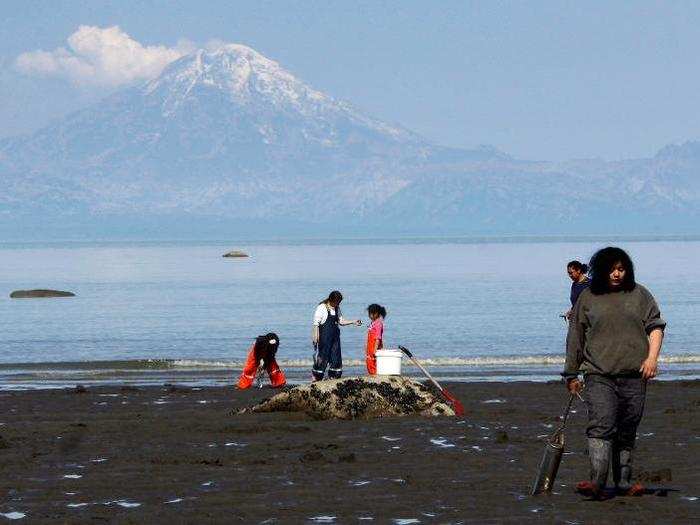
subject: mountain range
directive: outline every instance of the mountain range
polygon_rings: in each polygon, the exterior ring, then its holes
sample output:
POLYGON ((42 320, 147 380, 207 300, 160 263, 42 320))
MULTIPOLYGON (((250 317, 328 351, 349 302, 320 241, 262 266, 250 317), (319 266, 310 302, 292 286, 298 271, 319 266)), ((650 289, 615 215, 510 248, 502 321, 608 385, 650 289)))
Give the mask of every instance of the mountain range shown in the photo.
POLYGON ((464 235, 700 233, 700 142, 667 146, 651 158, 618 161, 580 160, 557 162, 519 160, 490 147, 462 149, 439 146, 401 126, 383 122, 308 86, 274 61, 243 45, 230 44, 213 51, 200 50, 171 63, 157 78, 112 94, 96 105, 74 113, 30 135, 0 140, 0 236, 5 239, 48 238, 219 238, 300 235, 464 235))

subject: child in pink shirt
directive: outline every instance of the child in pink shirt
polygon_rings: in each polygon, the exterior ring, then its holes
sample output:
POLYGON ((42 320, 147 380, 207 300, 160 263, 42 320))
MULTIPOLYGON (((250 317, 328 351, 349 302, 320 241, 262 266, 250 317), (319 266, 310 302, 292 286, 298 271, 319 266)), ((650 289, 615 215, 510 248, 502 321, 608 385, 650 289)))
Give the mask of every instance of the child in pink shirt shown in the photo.
POLYGON ((371 321, 368 331, 366 347, 366 362, 367 370, 369 375, 376 375, 377 371, 376 364, 376 350, 383 348, 383 335, 384 325, 383 321, 386 316, 386 308, 377 304, 371 304, 367 309, 369 317, 371 321))

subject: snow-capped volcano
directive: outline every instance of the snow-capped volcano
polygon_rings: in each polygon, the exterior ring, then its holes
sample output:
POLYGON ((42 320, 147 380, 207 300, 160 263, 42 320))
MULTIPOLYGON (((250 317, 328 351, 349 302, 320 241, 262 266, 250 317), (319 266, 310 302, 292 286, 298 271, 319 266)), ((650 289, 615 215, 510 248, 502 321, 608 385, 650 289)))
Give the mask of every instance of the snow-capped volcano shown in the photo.
MULTIPOLYGON (((330 145, 337 143, 340 132, 332 121, 340 119, 345 120, 343 124, 367 128, 391 140, 421 142, 420 138, 404 129, 365 116, 350 106, 308 86, 274 61, 266 57, 249 47, 238 44, 229 44, 212 51, 200 50, 173 63, 156 79, 145 84, 142 89, 147 100, 160 104, 163 116, 167 117, 190 109, 189 103, 203 96, 220 96, 250 116, 263 120, 276 114, 307 121, 309 137, 330 145), (326 125, 319 129, 314 120, 323 119, 326 125)), ((259 131, 266 141, 272 138, 269 126, 262 124, 259 131)))
POLYGON ((642 216, 673 217, 677 224, 697 224, 700 195, 696 175, 700 161, 670 156, 613 163, 595 161, 557 164, 521 162, 491 148, 464 150, 436 146, 404 128, 369 117, 346 103, 313 89, 276 62, 243 45, 231 44, 212 51, 201 50, 173 62, 155 79, 116 93, 93 107, 75 113, 33 135, 0 141, 0 218, 0 234, 23 237, 23 232, 33 231, 35 236, 82 234, 101 237, 157 230, 160 236, 200 235, 205 230, 219 237, 241 233, 283 234, 293 227, 312 234, 345 231, 342 225, 353 225, 374 231, 504 233, 580 231, 582 222, 597 231, 626 224, 634 228, 642 216), (607 190, 622 178, 630 181, 625 194, 607 190), (571 188, 585 188, 591 183, 600 189, 571 197, 571 188))
POLYGON ((263 97, 269 103, 280 108, 294 108, 304 113, 310 104, 331 103, 330 98, 318 91, 312 89, 284 69, 276 62, 267 58, 251 48, 238 44, 229 44, 211 52, 202 50, 173 62, 159 77, 143 86, 146 94, 158 94, 170 108, 176 108, 197 86, 206 86, 229 94, 232 100, 242 105, 251 104, 263 97))

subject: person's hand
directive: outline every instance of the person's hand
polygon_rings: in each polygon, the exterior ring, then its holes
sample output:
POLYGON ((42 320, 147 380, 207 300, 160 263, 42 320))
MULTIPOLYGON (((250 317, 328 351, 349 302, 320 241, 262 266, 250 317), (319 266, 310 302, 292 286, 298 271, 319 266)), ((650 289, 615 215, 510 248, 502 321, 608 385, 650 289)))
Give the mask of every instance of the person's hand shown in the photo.
POLYGON ((355 325, 357 326, 361 326, 362 325, 362 321, 358 319, 358 320, 355 321, 355 325))
POLYGON ((583 388, 583 383, 577 378, 571 378, 573 379, 568 379, 566 385, 569 392, 571 394, 579 395, 583 388))
POLYGON ((653 358, 648 358, 643 361, 641 366, 639 370, 642 374, 642 378, 646 380, 656 377, 658 371, 657 360, 653 358))
POLYGON ((564 315, 564 317, 567 319, 565 320, 570 320, 573 314, 573 310, 569 309, 564 315))

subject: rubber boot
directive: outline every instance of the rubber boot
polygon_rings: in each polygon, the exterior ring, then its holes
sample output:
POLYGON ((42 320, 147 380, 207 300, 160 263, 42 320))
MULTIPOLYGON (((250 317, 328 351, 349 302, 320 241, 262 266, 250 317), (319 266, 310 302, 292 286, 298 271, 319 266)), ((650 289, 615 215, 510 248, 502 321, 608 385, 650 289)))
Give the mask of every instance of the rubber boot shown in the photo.
POLYGON ((590 476, 592 488, 592 492, 591 496, 597 499, 603 499, 605 495, 605 490, 612 454, 612 441, 595 438, 588 438, 589 457, 591 468, 590 476))
POLYGON ((627 491, 631 486, 631 451, 615 446, 613 451, 612 462, 612 469, 615 485, 618 492, 623 493, 627 491))
POLYGON ((613 472, 616 488, 616 492, 621 495, 632 496, 641 496, 644 492, 644 486, 639 483, 632 484, 632 451, 629 449, 619 449, 616 447, 613 454, 613 472))

